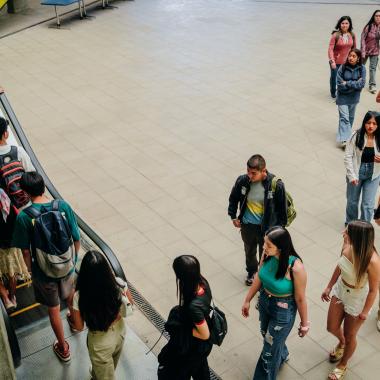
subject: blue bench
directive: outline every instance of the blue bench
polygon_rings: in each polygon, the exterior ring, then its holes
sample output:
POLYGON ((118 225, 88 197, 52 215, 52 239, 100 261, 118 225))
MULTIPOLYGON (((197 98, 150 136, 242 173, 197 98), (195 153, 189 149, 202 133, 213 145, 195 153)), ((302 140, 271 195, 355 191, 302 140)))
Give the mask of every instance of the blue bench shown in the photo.
POLYGON ((57 11, 57 6, 65 6, 70 5, 74 3, 78 3, 78 7, 81 20, 85 15, 86 17, 86 12, 85 7, 84 0, 42 0, 40 5, 45 5, 54 6, 57 22, 57 28, 60 28, 60 19, 59 15, 57 11), (82 9, 83 6, 83 11, 82 9))

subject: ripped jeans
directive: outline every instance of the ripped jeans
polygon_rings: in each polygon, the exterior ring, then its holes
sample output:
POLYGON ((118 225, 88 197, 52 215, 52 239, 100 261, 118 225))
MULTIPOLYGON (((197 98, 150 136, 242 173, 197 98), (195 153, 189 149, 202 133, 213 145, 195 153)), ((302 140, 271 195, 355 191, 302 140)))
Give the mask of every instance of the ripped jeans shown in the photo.
POLYGON ((259 304, 258 306, 260 318, 260 327, 264 340, 264 345, 254 373, 253 380, 275 380, 281 365, 287 358, 289 354, 285 342, 294 324, 297 310, 296 303, 293 296, 287 297, 276 297, 268 295, 263 288, 260 291, 259 304))

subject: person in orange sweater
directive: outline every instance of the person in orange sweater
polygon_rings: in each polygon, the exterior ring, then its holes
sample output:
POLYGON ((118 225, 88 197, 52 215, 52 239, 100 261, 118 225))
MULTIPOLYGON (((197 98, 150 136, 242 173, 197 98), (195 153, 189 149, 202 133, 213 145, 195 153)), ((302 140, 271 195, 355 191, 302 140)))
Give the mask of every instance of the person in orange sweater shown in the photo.
POLYGON ((349 53, 352 48, 356 48, 356 40, 355 35, 352 30, 353 30, 352 19, 348 16, 342 16, 338 21, 335 28, 332 33, 329 44, 328 53, 329 62, 330 66, 330 93, 332 98, 335 99, 336 97, 336 80, 337 72, 340 66, 346 62, 349 53))

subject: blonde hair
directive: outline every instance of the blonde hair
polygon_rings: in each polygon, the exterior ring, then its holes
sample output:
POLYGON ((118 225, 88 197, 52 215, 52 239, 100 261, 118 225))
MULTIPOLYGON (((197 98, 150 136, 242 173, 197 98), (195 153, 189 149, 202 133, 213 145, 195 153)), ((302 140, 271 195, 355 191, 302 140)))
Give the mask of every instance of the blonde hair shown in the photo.
POLYGON ((374 243, 374 228, 369 222, 356 220, 349 223, 347 227, 347 232, 350 242, 352 250, 353 258, 353 264, 355 272, 356 277, 356 281, 355 286, 360 287, 363 281, 373 254, 375 250, 374 243))

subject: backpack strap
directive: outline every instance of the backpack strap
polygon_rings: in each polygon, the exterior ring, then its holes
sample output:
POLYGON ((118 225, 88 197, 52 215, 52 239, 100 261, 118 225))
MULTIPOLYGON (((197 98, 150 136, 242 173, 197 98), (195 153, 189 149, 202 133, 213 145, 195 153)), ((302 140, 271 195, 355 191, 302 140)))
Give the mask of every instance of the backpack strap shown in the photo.
POLYGON ((274 194, 276 190, 278 180, 279 180, 281 179, 276 176, 275 175, 272 179, 271 184, 271 192, 274 194))
POLYGON ((33 205, 32 205, 27 208, 23 210, 27 215, 33 219, 34 219, 38 218, 41 214, 40 211, 33 207, 33 205))
POLYGON ((336 31, 335 34, 335 38, 334 49, 336 45, 339 40, 341 33, 338 31, 336 31))
POLYGON ((10 153, 9 151, 8 155, 11 156, 12 160, 17 160, 18 158, 18 150, 16 146, 12 145, 11 148, 10 153))
POLYGON ((59 211, 59 201, 58 199, 54 199, 51 203, 52 211, 59 211))
POLYGON ((0 167, 4 165, 4 161, 6 157, 8 157, 13 161, 18 159, 18 154, 17 147, 13 145, 12 145, 10 150, 8 153, 0 155, 0 167))

